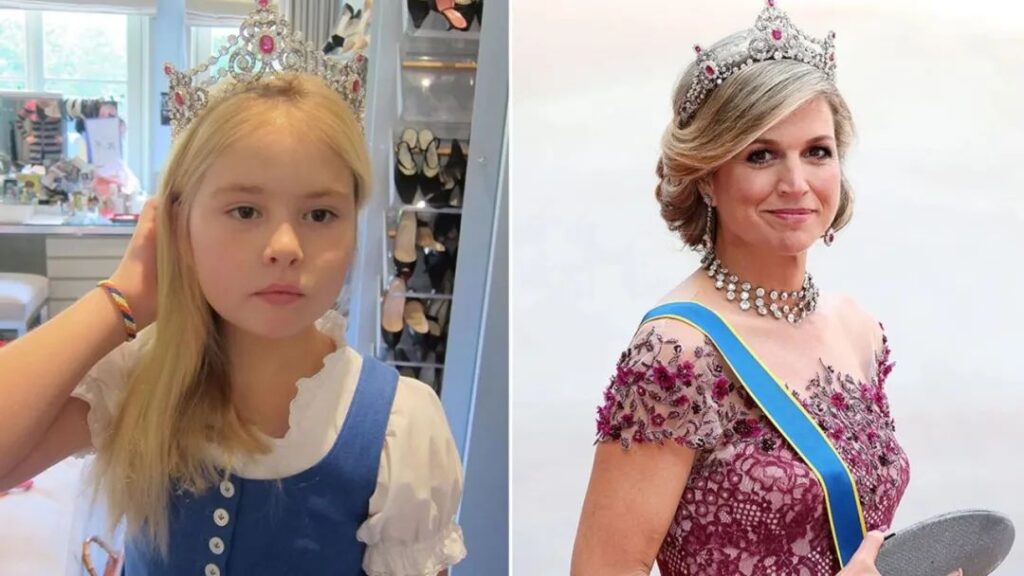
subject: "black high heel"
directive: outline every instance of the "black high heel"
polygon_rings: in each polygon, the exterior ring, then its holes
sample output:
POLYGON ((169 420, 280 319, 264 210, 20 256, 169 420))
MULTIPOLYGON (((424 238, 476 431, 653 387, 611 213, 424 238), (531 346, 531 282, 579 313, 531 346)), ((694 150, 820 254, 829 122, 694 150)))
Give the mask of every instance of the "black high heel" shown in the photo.
POLYGON ((438 213, 434 221, 434 237, 447 246, 451 243, 457 243, 459 235, 460 215, 448 213, 438 213))
POLYGON ((442 189, 442 185, 440 177, 441 166, 438 151, 439 140, 435 138, 424 148, 423 164, 420 173, 419 186, 424 198, 429 202, 433 196, 440 193, 442 189))
POLYGON ((467 24, 466 28, 467 30, 471 27, 478 10, 476 2, 472 0, 455 0, 455 9, 463 18, 467 24))
POLYGON ((394 244, 393 259, 396 269, 397 275, 406 280, 411 277, 415 269, 418 258, 418 253, 416 245, 417 221, 413 212, 405 211, 401 216, 396 233, 394 244))
POLYGON ((415 28, 419 29, 431 11, 431 7, 427 0, 407 0, 407 7, 410 17, 415 28))
POLYGON ((408 327, 410 335, 412 339, 411 344, 416 348, 423 348, 425 338, 429 332, 429 323, 426 317, 423 303, 415 299, 406 300, 403 317, 404 321, 408 327))
POLYGON ((431 207, 438 208, 445 208, 450 206, 450 200, 456 189, 457 181, 448 170, 447 165, 439 171, 440 186, 439 190, 427 198, 427 202, 431 207))
POLYGON ((434 352, 442 341, 442 331, 441 327, 436 320, 428 319, 428 333, 424 336, 423 343, 423 348, 427 353, 434 352))
POLYGON ((396 189, 401 200, 406 204, 411 204, 414 202, 416 193, 419 186, 420 180, 415 160, 412 154, 412 150, 408 143, 404 140, 398 143, 396 151, 396 160, 394 174, 396 189))
POLYGON ((458 186, 464 191, 466 174, 468 165, 468 160, 467 155, 459 140, 453 139, 451 143, 451 149, 446 167, 456 181, 458 186))
POLYGON ((431 286, 435 293, 444 294, 450 294, 452 291, 453 271, 452 273, 453 261, 448 252, 431 252, 424 255, 425 263, 430 280, 431 286))
POLYGON ((382 304, 382 314, 381 327, 383 340, 391 349, 395 349, 401 340, 404 329, 404 310, 406 305, 404 294, 406 290, 404 281, 399 277, 391 282, 388 292, 384 297, 382 304))

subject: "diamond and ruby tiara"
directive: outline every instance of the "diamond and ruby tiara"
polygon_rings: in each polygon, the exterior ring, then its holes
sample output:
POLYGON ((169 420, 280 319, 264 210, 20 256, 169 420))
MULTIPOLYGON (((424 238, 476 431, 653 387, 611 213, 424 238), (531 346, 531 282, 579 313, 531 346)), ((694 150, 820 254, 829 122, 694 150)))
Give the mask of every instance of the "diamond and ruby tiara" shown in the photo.
POLYGON ((290 72, 302 72, 319 76, 350 105, 358 121, 362 126, 365 108, 365 86, 366 60, 361 54, 344 63, 328 58, 311 42, 304 41, 302 33, 292 29, 285 17, 269 7, 269 0, 256 0, 257 8, 246 17, 240 26, 238 35, 229 36, 227 45, 220 48, 218 53, 190 70, 178 71, 169 63, 164 65, 164 71, 170 80, 170 114, 173 138, 178 137, 209 103, 212 90, 219 90, 221 81, 229 76, 236 82, 225 91, 261 81, 265 77, 290 72), (207 73, 226 57, 228 63, 214 74, 207 73))
POLYGON ((697 56, 695 65, 687 73, 692 75, 689 89, 681 107, 677 112, 680 118, 678 123, 681 128, 688 122, 713 89, 737 71, 759 62, 784 59, 801 61, 820 69, 834 82, 836 62, 834 43, 835 33, 830 31, 825 39, 815 39, 805 34, 795 26, 781 9, 777 8, 775 0, 767 0, 767 4, 758 17, 753 28, 733 34, 706 49, 698 45, 693 46, 697 56))

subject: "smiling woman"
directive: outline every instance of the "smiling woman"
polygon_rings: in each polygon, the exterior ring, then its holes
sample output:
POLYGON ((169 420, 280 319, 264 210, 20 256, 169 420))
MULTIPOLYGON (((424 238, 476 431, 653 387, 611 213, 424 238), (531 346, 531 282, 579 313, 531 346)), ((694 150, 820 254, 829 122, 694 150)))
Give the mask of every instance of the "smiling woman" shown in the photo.
POLYGON ((690 246, 703 252, 701 267, 677 285, 646 316, 620 360, 598 410, 597 450, 572 557, 573 575, 647 574, 655 560, 663 575, 740 574, 875 575, 874 559, 909 482, 909 459, 897 441, 884 385, 892 369, 888 340, 878 323, 850 297, 820 292, 806 268, 808 250, 821 238, 828 245, 852 217, 853 197, 841 169, 854 133, 849 109, 834 84, 835 54, 832 34, 820 40, 805 35, 770 0, 752 28, 729 36, 709 48, 695 47, 696 57, 676 87, 671 121, 663 136, 656 194, 664 221, 690 246))

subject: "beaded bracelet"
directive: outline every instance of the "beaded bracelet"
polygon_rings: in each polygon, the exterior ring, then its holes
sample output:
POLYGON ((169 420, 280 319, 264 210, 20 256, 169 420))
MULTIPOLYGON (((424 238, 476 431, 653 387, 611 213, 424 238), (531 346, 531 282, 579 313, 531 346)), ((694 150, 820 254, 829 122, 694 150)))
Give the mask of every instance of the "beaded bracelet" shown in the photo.
POLYGON ((123 294, 108 280, 103 280, 96 285, 107 292, 122 316, 127 332, 127 341, 130 342, 136 338, 137 332, 137 326, 130 308, 123 294))

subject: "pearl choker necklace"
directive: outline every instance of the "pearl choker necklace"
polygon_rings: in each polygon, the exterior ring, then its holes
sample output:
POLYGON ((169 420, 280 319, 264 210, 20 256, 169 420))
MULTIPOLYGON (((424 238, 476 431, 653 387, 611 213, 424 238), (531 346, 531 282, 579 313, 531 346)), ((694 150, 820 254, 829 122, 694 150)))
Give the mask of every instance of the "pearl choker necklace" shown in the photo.
POLYGON ((755 287, 749 282, 743 281, 733 274, 712 253, 705 256, 702 267, 707 270, 707 275, 714 279, 715 288, 720 291, 725 290, 727 300, 737 303, 742 312, 754 310, 761 316, 772 316, 778 320, 786 319, 792 325, 798 324, 810 313, 816 309, 819 295, 819 291, 809 273, 805 273, 805 278, 801 289, 792 291, 769 290, 759 286, 755 287))

